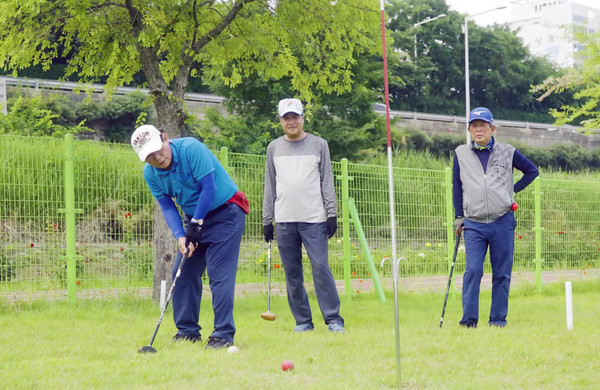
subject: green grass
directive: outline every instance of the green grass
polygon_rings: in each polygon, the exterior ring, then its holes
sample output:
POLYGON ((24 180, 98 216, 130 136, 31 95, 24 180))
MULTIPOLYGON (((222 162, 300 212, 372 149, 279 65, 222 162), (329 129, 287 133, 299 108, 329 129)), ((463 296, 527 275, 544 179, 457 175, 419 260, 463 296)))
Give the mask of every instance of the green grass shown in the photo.
MULTIPOLYGON (((2 302, 0 306, 0 367, 1 387, 9 389, 200 389, 364 389, 393 388, 397 385, 395 353, 393 295, 387 291, 387 302, 381 303, 375 294, 361 294, 351 297, 342 297, 342 314, 346 319, 347 334, 330 334, 323 323, 315 299, 311 296, 316 328, 314 332, 298 334, 292 332, 294 324, 285 297, 272 296, 271 311, 278 315, 274 323, 261 320, 260 313, 266 310, 266 295, 249 295, 236 299, 235 317, 238 330, 235 343, 241 349, 238 355, 230 355, 223 351, 205 351, 203 345, 170 342, 175 330, 169 310, 154 342, 158 354, 144 355, 137 353, 138 348, 148 343, 160 312, 154 303, 146 299, 127 297, 79 301, 71 305, 64 301, 2 302), (279 366, 286 359, 294 361, 295 371, 284 373, 279 366)), ((597 365, 600 348, 599 307, 600 289, 598 281, 573 282, 574 330, 566 330, 564 289, 562 284, 547 285, 541 294, 534 293, 532 286, 517 286, 511 295, 508 326, 502 329, 485 327, 485 321, 477 330, 458 327, 461 311, 459 292, 449 298, 444 327, 438 328, 444 293, 401 293, 399 297, 402 387, 413 389, 594 389, 600 381, 597 365)), ((209 300, 204 300, 201 312, 202 333, 205 340, 212 329, 212 314, 209 300)), ((485 320, 489 313, 490 291, 483 290, 481 300, 481 318, 485 320)))

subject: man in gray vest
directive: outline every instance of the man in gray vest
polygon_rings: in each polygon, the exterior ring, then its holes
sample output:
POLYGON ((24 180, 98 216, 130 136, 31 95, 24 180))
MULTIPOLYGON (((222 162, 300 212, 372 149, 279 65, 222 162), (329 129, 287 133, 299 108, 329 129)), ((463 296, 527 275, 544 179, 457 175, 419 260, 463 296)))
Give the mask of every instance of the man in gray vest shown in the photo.
POLYGON ((492 300, 488 325, 502 327, 507 324, 508 301, 513 260, 514 244, 514 233, 516 225, 514 214, 516 204, 513 195, 527 187, 539 174, 537 167, 513 146, 495 141, 493 136, 496 129, 490 109, 479 107, 471 111, 468 120, 468 130, 473 140, 470 144, 460 146, 456 148, 453 166, 453 200, 455 212, 454 232, 458 235, 463 229, 466 254, 466 267, 464 275, 462 293, 463 315, 460 325, 470 328, 477 328, 479 313, 479 295, 484 261, 488 247, 492 272, 492 300), (513 177, 513 167, 523 172, 523 177, 515 184, 513 177))

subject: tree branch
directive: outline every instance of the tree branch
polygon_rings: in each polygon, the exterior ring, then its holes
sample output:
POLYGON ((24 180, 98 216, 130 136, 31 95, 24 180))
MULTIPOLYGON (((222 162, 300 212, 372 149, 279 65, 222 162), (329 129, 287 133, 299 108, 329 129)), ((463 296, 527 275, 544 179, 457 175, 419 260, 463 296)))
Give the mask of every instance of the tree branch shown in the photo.
POLYGON ((194 52, 198 52, 201 49, 213 39, 217 37, 226 27, 230 25, 237 15, 241 10, 245 4, 255 1, 256 0, 243 0, 235 3, 229 12, 218 25, 217 25, 210 31, 196 42, 194 42, 192 48, 194 52))

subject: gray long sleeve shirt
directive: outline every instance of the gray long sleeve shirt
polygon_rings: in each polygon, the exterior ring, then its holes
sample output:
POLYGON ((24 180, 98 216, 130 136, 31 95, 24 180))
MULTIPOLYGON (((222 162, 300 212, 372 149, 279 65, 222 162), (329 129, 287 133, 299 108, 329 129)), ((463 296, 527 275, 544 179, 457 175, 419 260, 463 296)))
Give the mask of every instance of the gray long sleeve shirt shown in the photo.
POLYGON ((300 141, 288 141, 283 136, 271 142, 267 149, 263 206, 263 225, 271 224, 274 218, 276 222, 303 222, 314 223, 325 222, 327 217, 336 216, 336 199, 328 145, 325 140, 317 136, 309 134, 300 141))

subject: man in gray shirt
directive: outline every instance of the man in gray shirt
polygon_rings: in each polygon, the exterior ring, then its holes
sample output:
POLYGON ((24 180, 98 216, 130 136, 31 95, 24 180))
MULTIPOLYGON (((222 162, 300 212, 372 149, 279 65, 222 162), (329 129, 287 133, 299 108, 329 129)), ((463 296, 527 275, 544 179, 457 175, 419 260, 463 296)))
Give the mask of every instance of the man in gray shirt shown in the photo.
POLYGON ((267 152, 263 206, 263 234, 267 242, 272 241, 276 230, 277 242, 285 272, 288 302, 292 313, 296 321, 295 332, 312 331, 314 327, 308 297, 305 289, 302 262, 302 245, 304 245, 311 263, 316 296, 325 322, 331 332, 344 332, 344 319, 339 315, 340 302, 334 279, 328 263, 328 239, 334 235, 337 229, 336 205, 334 184, 328 145, 324 139, 304 132, 304 119, 302 103, 297 99, 284 99, 279 102, 280 122, 285 135, 276 139, 269 144, 267 152), (274 230, 273 223, 274 218, 276 222, 274 230))

